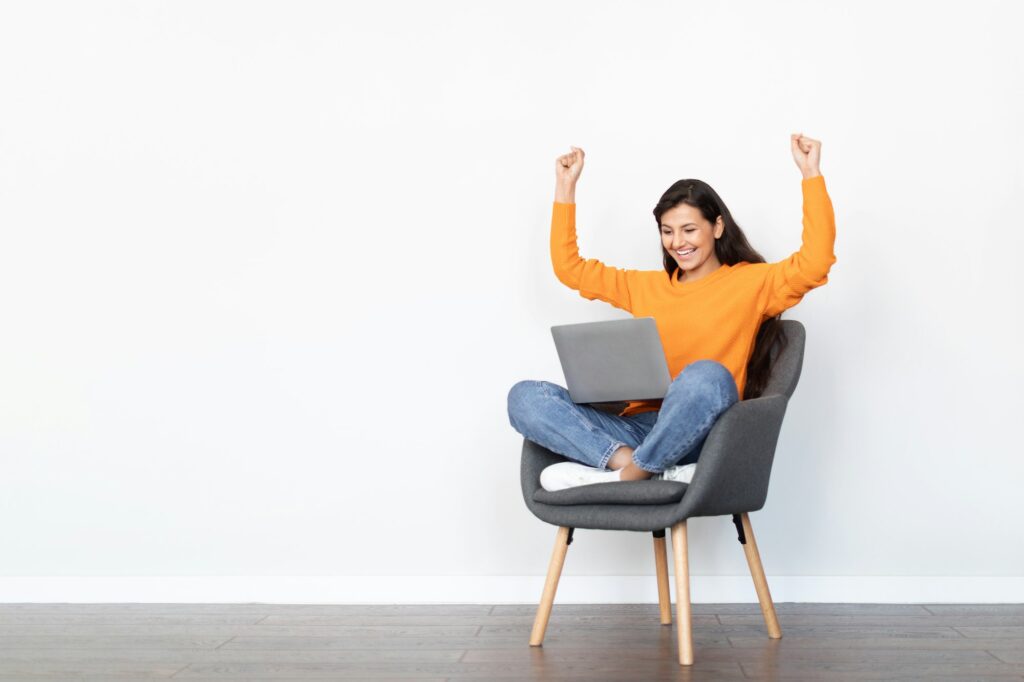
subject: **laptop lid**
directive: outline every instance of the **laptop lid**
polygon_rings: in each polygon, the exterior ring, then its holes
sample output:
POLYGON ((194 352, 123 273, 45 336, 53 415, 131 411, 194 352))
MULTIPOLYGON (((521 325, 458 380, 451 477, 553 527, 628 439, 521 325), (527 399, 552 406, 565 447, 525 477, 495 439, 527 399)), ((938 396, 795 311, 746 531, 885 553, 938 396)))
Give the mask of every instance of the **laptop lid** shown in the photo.
POLYGON ((551 330, 571 398, 576 403, 610 402, 664 398, 672 380, 654 317, 627 319, 551 326, 551 330))

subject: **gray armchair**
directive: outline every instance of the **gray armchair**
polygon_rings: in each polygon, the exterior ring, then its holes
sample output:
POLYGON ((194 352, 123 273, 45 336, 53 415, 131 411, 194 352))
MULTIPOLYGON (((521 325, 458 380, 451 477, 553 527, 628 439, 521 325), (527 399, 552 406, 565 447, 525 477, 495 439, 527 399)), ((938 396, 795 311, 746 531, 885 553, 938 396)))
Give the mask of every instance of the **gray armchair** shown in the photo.
POLYGON ((535 517, 559 527, 542 596, 531 633, 530 646, 541 646, 565 557, 575 528, 653 532, 661 621, 662 625, 671 625, 671 617, 664 529, 671 528, 676 583, 679 659, 681 665, 693 664, 693 653, 687 548, 687 518, 702 516, 732 515, 751 571, 769 637, 777 639, 782 637, 758 552, 748 514, 764 507, 774 455, 786 408, 799 380, 804 352, 805 330, 800 321, 786 320, 782 322, 788 342, 780 352, 778 345, 771 350, 771 377, 761 397, 739 401, 719 417, 705 441, 691 483, 651 480, 591 484, 553 492, 541 489, 538 478, 544 467, 567 459, 525 438, 521 463, 521 485, 525 503, 535 517))

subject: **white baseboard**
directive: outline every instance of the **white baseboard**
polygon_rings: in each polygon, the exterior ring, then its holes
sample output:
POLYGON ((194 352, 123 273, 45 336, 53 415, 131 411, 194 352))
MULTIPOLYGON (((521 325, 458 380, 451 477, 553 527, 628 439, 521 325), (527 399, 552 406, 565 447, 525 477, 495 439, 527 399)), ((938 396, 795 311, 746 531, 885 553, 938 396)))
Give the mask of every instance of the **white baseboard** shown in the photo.
MULTIPOLYGON (((0 576, 0 603, 263 603, 300 604, 537 603, 542 591, 544 576, 291 576, 49 577, 0 576)), ((767 576, 773 602, 866 603, 1024 603, 1024 576, 997 577, 825 576, 767 576)), ((555 603, 657 603, 656 582, 652 576, 562 576, 558 586, 555 603)), ((749 603, 757 600, 750 576, 695 576, 691 576, 691 603, 749 603)), ((670 576, 674 600, 674 579, 670 576)))

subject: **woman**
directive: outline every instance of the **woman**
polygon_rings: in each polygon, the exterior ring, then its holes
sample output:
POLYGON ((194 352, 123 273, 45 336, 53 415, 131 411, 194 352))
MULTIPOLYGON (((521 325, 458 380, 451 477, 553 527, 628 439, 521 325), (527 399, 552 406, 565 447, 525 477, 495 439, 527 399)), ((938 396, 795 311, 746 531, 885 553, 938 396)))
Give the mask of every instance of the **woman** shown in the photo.
POLYGON ((572 401, 566 389, 550 382, 525 380, 514 384, 507 398, 511 425, 526 438, 572 460, 551 465, 542 472, 541 484, 547 491, 600 482, 661 478, 689 483, 705 439, 719 415, 740 399, 757 397, 765 387, 769 372, 769 350, 781 335, 780 313, 797 304, 808 291, 825 283, 834 258, 835 225, 832 205, 819 169, 820 141, 797 134, 791 135, 791 152, 803 178, 803 231, 801 248, 787 259, 769 264, 750 244, 718 194, 706 183, 693 179, 676 181, 662 196, 653 212, 661 237, 664 270, 624 270, 579 257, 575 229, 575 187, 583 167, 584 151, 576 147, 556 160, 556 188, 551 227, 551 258, 557 278, 586 298, 603 300, 638 317, 654 317, 673 379, 663 400, 632 401, 617 415, 572 401))

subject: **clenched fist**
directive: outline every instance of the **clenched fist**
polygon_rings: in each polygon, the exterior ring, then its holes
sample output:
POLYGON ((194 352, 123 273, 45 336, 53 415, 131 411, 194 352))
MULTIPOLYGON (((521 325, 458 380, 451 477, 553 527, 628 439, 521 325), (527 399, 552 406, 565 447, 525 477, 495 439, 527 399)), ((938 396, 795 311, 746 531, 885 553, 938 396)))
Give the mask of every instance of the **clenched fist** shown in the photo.
POLYGON ((584 153, 582 149, 577 147, 570 147, 573 151, 567 154, 560 156, 556 159, 556 178, 559 184, 563 186, 575 186, 580 175, 584 164, 584 153))
POLYGON ((794 159, 804 178, 806 179, 820 174, 819 166, 821 142, 805 136, 801 133, 791 134, 791 148, 794 159))

